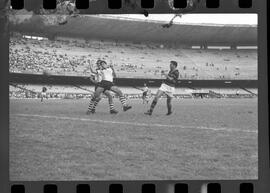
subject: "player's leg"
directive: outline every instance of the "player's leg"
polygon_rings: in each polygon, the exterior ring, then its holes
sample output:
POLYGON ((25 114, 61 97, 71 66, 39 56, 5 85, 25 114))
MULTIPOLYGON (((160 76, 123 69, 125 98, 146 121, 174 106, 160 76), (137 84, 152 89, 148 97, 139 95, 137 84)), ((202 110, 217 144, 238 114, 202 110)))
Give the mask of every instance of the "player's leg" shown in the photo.
POLYGON ((164 92, 160 90, 158 90, 152 102, 149 111, 144 114, 151 115, 152 115, 152 113, 159 99, 163 94, 164 92))
POLYGON ((132 108, 131 106, 127 104, 127 100, 126 98, 120 89, 116 86, 113 86, 109 89, 118 95, 119 97, 119 99, 123 107, 123 110, 126 111, 132 108))
POLYGON ((101 99, 100 96, 101 94, 104 90, 105 89, 101 87, 97 87, 96 91, 95 91, 93 96, 90 102, 88 107, 87 114, 94 113, 95 113, 95 109, 98 103, 101 99))
POLYGON ((152 96, 151 92, 148 96, 147 100, 147 104, 148 104, 152 97, 152 96))
POLYGON ((43 102, 43 101, 46 97, 46 93, 44 92, 42 92, 41 97, 41 102, 43 102))
POLYGON ((148 105, 150 98, 150 94, 148 92, 145 97, 145 100, 148 105))
POLYGON ((115 110, 113 102, 113 98, 111 94, 107 89, 105 92, 104 90, 104 96, 105 94, 108 98, 108 100, 110 108, 110 113, 112 114, 116 114, 119 112, 115 110))
POLYGON ((145 104, 146 100, 146 93, 144 92, 142 97, 143 101, 143 104, 145 104))
POLYGON ((174 97, 172 97, 168 95, 167 96, 167 105, 168 113, 165 115, 169 115, 172 114, 172 103, 171 105, 172 99, 174 97))

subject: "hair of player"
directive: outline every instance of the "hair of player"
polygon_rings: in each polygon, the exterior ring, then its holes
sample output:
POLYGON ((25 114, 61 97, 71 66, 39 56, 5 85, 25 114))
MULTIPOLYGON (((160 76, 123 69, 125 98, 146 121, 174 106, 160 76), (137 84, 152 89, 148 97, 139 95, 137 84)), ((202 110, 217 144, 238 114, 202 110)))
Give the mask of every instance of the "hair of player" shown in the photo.
POLYGON ((171 62, 176 68, 178 65, 176 61, 171 61, 171 62))
POLYGON ((100 60, 100 64, 106 64, 108 63, 104 60, 100 60))
POLYGON ((97 64, 99 64, 103 61, 99 59, 98 59, 96 63, 97 64))

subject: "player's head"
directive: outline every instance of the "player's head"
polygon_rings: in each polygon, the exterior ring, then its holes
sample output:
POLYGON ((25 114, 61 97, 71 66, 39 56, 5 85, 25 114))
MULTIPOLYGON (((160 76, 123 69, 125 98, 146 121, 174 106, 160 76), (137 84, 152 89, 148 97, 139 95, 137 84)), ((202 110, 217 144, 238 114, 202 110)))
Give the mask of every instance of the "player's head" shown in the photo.
POLYGON ((99 65, 101 60, 99 58, 96 62, 97 67, 99 65))
POLYGON ((176 61, 170 61, 170 69, 173 70, 178 67, 176 66, 178 65, 176 61))
POLYGON ((148 84, 144 83, 144 87, 148 86, 146 85, 148 84))
POLYGON ((100 64, 101 69, 106 69, 108 67, 106 61, 102 60, 101 59, 100 64))
POLYGON ((102 60, 98 59, 96 63, 97 69, 101 69, 101 64, 102 60))

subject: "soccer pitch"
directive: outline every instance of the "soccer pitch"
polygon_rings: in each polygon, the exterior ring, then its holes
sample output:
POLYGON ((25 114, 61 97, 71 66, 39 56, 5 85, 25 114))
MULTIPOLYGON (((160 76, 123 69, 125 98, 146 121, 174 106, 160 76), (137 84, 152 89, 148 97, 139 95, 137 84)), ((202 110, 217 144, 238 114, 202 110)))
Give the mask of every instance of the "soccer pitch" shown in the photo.
POLYGON ((20 181, 29 180, 170 180, 246 179, 256 179, 258 175, 258 127, 257 98, 255 99, 174 99, 173 104, 174 113, 170 116, 166 116, 167 111, 165 98, 160 100, 152 116, 143 115, 150 105, 143 105, 141 100, 129 100, 133 108, 126 112, 121 111, 120 102, 115 98, 115 106, 120 112, 116 115, 110 115, 107 99, 102 99, 96 110, 96 114, 90 115, 85 114, 89 100, 46 100, 42 103, 36 99, 10 99, 10 180, 20 181))

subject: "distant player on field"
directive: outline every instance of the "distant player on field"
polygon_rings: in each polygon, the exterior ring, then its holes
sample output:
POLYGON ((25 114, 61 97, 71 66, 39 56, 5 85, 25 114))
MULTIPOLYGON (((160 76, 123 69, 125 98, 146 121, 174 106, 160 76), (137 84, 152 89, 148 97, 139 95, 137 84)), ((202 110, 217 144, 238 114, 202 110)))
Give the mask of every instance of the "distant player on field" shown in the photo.
POLYGON ((143 89, 142 87, 143 95, 142 93, 143 104, 146 103, 150 102, 148 100, 148 95, 150 90, 149 89, 146 84, 145 82, 143 89))
POLYGON ((133 88, 135 88, 142 91, 142 94, 143 104, 147 103, 148 105, 150 94, 151 96, 151 90, 148 88, 146 83, 144 83, 144 87, 143 88, 135 87, 133 88))
POLYGON ((147 103, 147 105, 149 101, 149 97, 151 93, 151 90, 148 88, 146 83, 144 83, 144 87, 143 88, 135 87, 133 88, 135 88, 142 91, 142 96, 143 104, 147 103))
POLYGON ((42 88, 41 97, 41 102, 43 102, 43 98, 47 98, 48 99, 46 91, 47 91, 47 89, 44 85, 42 88))
POLYGON ((151 90, 148 88, 146 83, 144 83, 144 87, 143 88, 139 88, 137 89, 142 90, 142 94, 143 104, 147 103, 148 105, 150 94, 151 94, 151 90))
POLYGON ((120 102, 121 102, 123 106, 123 110, 126 111, 132 108, 131 106, 126 103, 126 98, 125 98, 123 93, 122 92, 118 87, 114 85, 113 80, 116 76, 115 70, 114 70, 113 66, 109 66, 105 61, 101 60, 98 64, 100 67, 100 72, 102 77, 102 81, 97 85, 97 88, 91 101, 89 106, 88 111, 90 113, 95 113, 95 109, 97 105, 100 100, 100 96, 102 92, 109 91, 111 91, 115 93, 119 96, 120 102))
MULTIPOLYGON (((102 80, 102 76, 101 72, 100 65, 101 60, 98 60, 96 64, 97 64, 97 66, 96 70, 93 70, 92 66, 90 64, 90 70, 92 74, 90 77, 91 82, 95 84, 95 91, 96 91, 98 87, 102 80)), ((114 109, 113 98, 109 90, 104 90, 103 93, 105 95, 108 97, 108 100, 110 108, 110 113, 112 114, 116 114, 119 112, 114 109)), ((95 102, 93 97, 90 102, 89 107, 87 113, 87 114, 94 113, 95 113, 95 108, 94 110, 93 106, 95 102)), ((101 98, 98 99, 101 100, 101 98)))
POLYGON ((167 115, 173 114, 172 113, 172 106, 171 102, 175 91, 175 86, 179 77, 179 72, 177 69, 177 62, 175 61, 171 61, 170 64, 170 70, 168 74, 165 74, 163 70, 162 72, 162 76, 163 74, 166 78, 161 85, 161 86, 158 90, 152 103, 150 109, 144 114, 148 115, 152 115, 152 113, 157 103, 159 98, 164 94, 166 94, 167 98, 167 105, 168 111, 167 115))

